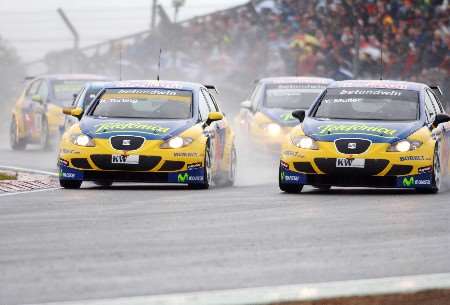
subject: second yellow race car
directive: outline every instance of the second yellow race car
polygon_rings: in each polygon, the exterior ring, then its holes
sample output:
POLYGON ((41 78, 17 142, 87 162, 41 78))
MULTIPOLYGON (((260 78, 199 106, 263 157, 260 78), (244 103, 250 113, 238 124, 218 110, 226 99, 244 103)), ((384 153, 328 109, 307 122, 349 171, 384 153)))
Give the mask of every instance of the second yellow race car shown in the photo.
POLYGON ((440 190, 443 179, 448 177, 450 166, 449 156, 450 146, 450 117, 445 112, 433 87, 418 83, 394 81, 368 81, 345 81, 333 83, 307 113, 302 110, 292 112, 302 123, 292 130, 284 140, 279 169, 279 185, 281 190, 287 192, 300 192, 304 185, 311 185, 325 190, 333 186, 356 187, 403 188, 434 193, 440 190))
POLYGON ((115 182, 142 182, 186 184, 192 188, 206 189, 212 184, 225 185, 230 186, 234 184, 236 167, 236 151, 234 143, 234 134, 216 101, 205 86, 193 83, 161 81, 131 81, 108 84, 85 111, 81 108, 68 109, 64 111, 80 119, 78 123, 69 128, 62 137, 58 163, 61 187, 79 189, 83 181, 91 181, 103 186, 108 186, 115 182))

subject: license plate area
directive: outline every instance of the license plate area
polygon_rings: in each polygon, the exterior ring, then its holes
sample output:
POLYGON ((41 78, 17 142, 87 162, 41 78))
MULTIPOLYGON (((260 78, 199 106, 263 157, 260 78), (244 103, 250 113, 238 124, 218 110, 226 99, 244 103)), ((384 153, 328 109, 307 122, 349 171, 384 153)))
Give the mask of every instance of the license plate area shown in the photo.
POLYGON ((139 164, 139 155, 127 155, 129 156, 123 155, 112 155, 111 158, 111 163, 114 164, 139 164))
POLYGON ((365 166, 365 159, 357 159, 341 158, 337 158, 336 161, 336 167, 339 168, 364 168, 365 166))

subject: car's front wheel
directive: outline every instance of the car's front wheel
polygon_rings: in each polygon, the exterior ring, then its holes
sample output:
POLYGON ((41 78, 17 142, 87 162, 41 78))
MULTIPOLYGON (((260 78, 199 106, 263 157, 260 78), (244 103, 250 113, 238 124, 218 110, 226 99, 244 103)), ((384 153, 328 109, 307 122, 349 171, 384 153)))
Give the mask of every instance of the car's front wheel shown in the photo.
POLYGON ((188 184, 189 188, 194 189, 208 189, 212 183, 212 162, 210 150, 209 146, 208 144, 205 150, 205 156, 203 169, 204 173, 203 182, 201 183, 192 184, 188 184))
POLYGON ((431 187, 429 188, 418 188, 417 191, 423 193, 430 193, 434 194, 439 192, 441 185, 441 164, 440 160, 439 151, 437 147, 436 148, 434 153, 433 162, 433 167, 432 176, 431 187))
POLYGON ((82 183, 82 181, 78 180, 61 180, 60 178, 59 183, 60 181, 60 186, 66 189, 79 189, 81 187, 82 183))
POLYGON ((14 117, 13 116, 10 126, 10 132, 9 130, 10 138, 10 145, 13 150, 24 150, 26 147, 27 143, 25 139, 20 139, 18 135, 18 130, 16 121, 14 117))
POLYGON ((279 187, 281 191, 288 193, 299 193, 302 191, 303 187, 303 185, 297 184, 288 184, 284 183, 283 174, 282 168, 280 166, 279 173, 279 187))
POLYGON ((225 187, 230 187, 234 185, 235 183, 236 177, 237 159, 237 155, 235 146, 233 144, 233 146, 230 153, 230 159, 229 168, 224 177, 222 181, 224 181, 220 184, 225 187))

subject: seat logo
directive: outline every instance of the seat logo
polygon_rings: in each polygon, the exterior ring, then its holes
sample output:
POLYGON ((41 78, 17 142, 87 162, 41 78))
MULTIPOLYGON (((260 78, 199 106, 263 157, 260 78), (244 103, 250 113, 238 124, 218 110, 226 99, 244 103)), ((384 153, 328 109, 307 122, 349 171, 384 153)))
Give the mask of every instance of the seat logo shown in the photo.
POLYGON ((352 142, 350 143, 348 143, 348 149, 352 149, 353 150, 357 148, 357 144, 352 142))
POLYGON ((131 140, 127 139, 126 139, 122 141, 122 145, 125 146, 130 146, 131 144, 131 140))

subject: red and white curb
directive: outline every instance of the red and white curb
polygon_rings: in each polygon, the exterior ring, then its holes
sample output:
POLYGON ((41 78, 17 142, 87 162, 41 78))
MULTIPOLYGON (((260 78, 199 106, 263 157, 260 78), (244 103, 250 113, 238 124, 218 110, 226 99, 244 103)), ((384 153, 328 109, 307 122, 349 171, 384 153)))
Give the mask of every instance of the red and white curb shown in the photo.
POLYGON ((5 170, 19 173, 20 179, 16 180, 10 180, 0 181, 0 197, 5 196, 34 192, 46 191, 58 189, 60 188, 56 180, 57 174, 50 172, 10 166, 0 166, 0 170, 5 170))

